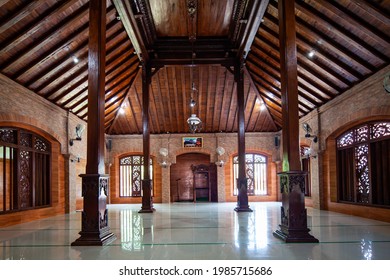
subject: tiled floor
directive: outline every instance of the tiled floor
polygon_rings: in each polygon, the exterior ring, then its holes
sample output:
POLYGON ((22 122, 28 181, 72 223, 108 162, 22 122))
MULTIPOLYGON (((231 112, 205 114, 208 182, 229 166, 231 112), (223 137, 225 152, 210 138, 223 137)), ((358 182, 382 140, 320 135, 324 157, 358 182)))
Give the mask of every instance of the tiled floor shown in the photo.
POLYGON ((81 212, 74 213, 0 229, 0 259, 58 259, 63 260, 74 259, 110 259, 119 260, 123 259, 188 260, 254 259, 283 260, 295 259, 300 260, 314 259, 321 260, 339 260, 390 259, 390 224, 362 218, 308 208, 308 223, 312 235, 319 239, 320 243, 314 244, 297 244, 285 243, 273 236, 273 231, 279 228, 280 203, 250 203, 253 213, 238 213, 234 211, 235 203, 197 203, 155 204, 156 212, 152 214, 139 214, 140 205, 109 205, 109 223, 111 230, 117 238, 112 244, 102 247, 73 247, 69 244, 77 239, 81 226, 81 212))

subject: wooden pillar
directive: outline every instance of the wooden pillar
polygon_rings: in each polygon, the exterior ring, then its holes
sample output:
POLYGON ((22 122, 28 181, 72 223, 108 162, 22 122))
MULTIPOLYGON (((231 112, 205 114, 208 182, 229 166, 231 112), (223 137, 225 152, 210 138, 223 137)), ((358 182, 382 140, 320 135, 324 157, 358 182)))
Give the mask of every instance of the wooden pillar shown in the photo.
POLYGON ((96 0, 90 0, 89 29, 88 86, 88 104, 87 159, 86 174, 82 174, 82 194, 84 201, 84 208, 82 214, 82 229, 79 234, 81 235, 77 240, 72 243, 72 246, 89 246, 104 245, 110 243, 116 238, 108 226, 108 215, 106 206, 107 200, 109 181, 109 176, 105 174, 104 161, 104 116, 105 94, 105 52, 106 30, 106 1, 96 0))
POLYGON ((237 200, 237 205, 234 211, 241 212, 252 212, 248 204, 247 183, 246 172, 245 149, 245 111, 244 88, 244 60, 242 59, 237 62, 235 66, 235 79, 237 86, 237 92, 238 114, 238 166, 239 166, 237 182, 238 193, 237 200))
POLYGON ((310 231, 307 227, 307 215, 305 207, 304 195, 305 187, 305 173, 301 171, 299 148, 299 125, 298 90, 297 62, 296 47, 295 12, 295 1, 287 0, 278 0, 281 68, 282 111, 283 125, 282 133, 283 141, 283 151, 282 172, 278 174, 280 177, 280 190, 282 194, 281 221, 280 228, 274 232, 274 236, 288 242, 318 242, 318 240, 308 233, 310 231))
POLYGON ((142 104, 143 108, 142 112, 143 130, 143 155, 144 159, 143 166, 143 172, 142 189, 143 193, 142 200, 142 205, 141 209, 138 213, 151 213, 155 210, 153 207, 153 202, 151 192, 150 166, 150 139, 149 116, 149 88, 151 77, 151 71, 149 63, 142 62, 142 104))

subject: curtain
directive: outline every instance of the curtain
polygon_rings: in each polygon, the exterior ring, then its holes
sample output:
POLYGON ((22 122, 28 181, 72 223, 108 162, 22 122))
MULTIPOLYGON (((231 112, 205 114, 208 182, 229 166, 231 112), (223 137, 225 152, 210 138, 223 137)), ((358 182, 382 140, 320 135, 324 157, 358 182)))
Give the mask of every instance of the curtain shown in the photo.
POLYGON ((390 205, 390 143, 390 139, 380 141, 371 143, 370 145, 371 153, 371 171, 372 193, 372 203, 379 205, 390 205))
POLYGON ((339 200, 344 201, 355 202, 355 174, 354 169, 355 171, 354 156, 354 148, 353 147, 345 149, 338 150, 337 154, 338 186, 339 200))

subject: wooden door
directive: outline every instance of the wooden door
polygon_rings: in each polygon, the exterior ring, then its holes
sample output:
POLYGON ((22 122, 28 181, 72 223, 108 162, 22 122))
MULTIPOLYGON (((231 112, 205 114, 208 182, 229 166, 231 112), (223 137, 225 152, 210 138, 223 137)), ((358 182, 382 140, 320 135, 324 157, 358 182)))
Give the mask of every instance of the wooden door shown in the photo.
POLYGON ((208 155, 197 153, 188 153, 177 156, 176 160, 176 164, 172 164, 170 168, 171 168, 170 186, 171 190, 171 202, 188 201, 194 201, 194 193, 193 189, 194 185, 194 176, 192 171, 191 166, 204 165, 209 167, 209 186, 211 193, 209 196, 209 201, 217 201, 217 178, 215 165, 210 164, 210 156, 208 155))
POLYGON ((193 189, 194 195, 194 202, 203 201, 209 201, 211 200, 210 189, 210 184, 209 167, 208 165, 200 164, 202 165, 192 166, 194 182, 193 189))

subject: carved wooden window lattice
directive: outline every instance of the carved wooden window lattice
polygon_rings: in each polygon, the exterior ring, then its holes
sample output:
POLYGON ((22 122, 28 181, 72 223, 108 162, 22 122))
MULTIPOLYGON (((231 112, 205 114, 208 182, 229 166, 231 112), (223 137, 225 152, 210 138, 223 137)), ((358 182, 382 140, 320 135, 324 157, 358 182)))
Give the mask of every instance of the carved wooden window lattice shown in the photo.
MULTIPOLYGON (((134 155, 130 156, 124 157, 120 159, 120 197, 138 197, 142 196, 142 186, 143 174, 144 166, 143 168, 144 161, 144 157, 141 155, 134 155)), ((150 178, 152 181, 152 196, 153 194, 153 182, 152 178, 153 170, 153 162, 150 158, 150 178)))
POLYGON ((30 209, 39 207, 50 206, 51 200, 50 175, 51 165, 51 146, 49 142, 43 138, 29 131, 15 128, 1 127, 0 130, 0 213, 30 209))
POLYGON ((387 176, 390 172, 390 122, 375 122, 358 126, 340 136, 337 140, 337 159, 338 181, 338 200, 340 201, 370 205, 390 205, 390 181, 387 176))
MULTIPOLYGON (((246 165, 245 170, 246 168, 247 188, 247 194, 251 196, 262 195, 268 195, 267 184, 267 157, 263 155, 259 154, 246 154, 245 157, 246 165)), ((235 156, 233 159, 234 183, 234 192, 233 190, 234 196, 238 194, 236 178, 238 178, 238 156, 235 156)))

